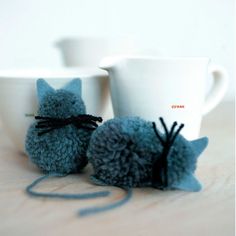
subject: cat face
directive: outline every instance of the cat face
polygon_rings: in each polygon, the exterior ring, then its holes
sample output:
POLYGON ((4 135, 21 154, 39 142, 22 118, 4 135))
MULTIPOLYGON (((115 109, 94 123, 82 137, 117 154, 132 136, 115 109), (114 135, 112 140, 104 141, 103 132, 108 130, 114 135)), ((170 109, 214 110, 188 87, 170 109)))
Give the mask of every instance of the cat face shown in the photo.
POLYGON ((197 159, 207 146, 208 142, 208 138, 204 137, 193 141, 186 140, 183 136, 179 135, 172 146, 169 153, 167 158, 168 168, 168 181, 171 188, 184 190, 187 191, 198 191, 201 189, 201 185, 194 175, 197 163, 197 159))
POLYGON ((191 141, 186 140, 183 136, 179 134, 184 125, 182 124, 175 130, 177 126, 177 122, 174 122, 170 130, 168 130, 163 118, 159 118, 164 130, 164 134, 160 135, 158 131, 154 122, 153 123, 153 128, 157 138, 157 141, 161 143, 163 147, 162 154, 155 160, 153 167, 153 177, 152 181, 154 186, 163 189, 179 189, 187 191, 199 191, 201 188, 201 186, 197 179, 194 176, 194 172, 196 168, 197 159, 206 147, 208 143, 208 138, 206 137, 191 141))
POLYGON ((83 101, 81 97, 81 83, 80 79, 75 79, 70 82, 62 88, 57 90, 53 89, 45 80, 39 79, 37 82, 37 89, 39 104, 38 115, 43 116, 53 117, 60 118, 67 118, 71 116, 77 116, 81 114, 85 114, 86 112, 85 106, 83 101))

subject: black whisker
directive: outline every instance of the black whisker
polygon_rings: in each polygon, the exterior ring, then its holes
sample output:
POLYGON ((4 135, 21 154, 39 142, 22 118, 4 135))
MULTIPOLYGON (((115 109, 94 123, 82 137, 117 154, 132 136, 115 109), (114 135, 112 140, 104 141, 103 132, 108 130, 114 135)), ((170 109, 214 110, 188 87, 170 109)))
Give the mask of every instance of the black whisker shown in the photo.
POLYGON ((47 123, 43 124, 39 123, 34 127, 39 128, 43 128, 54 127, 58 127, 66 125, 64 124, 66 123, 61 124, 57 123, 47 123))
POLYGON ((35 116, 35 119, 38 120, 60 120, 60 118, 47 117, 39 116, 35 116))
POLYGON ((81 124, 78 128, 81 128, 89 130, 94 130, 98 127, 85 126, 81 124))
POLYGON ((35 119, 41 121, 38 121, 35 127, 39 129, 38 135, 40 136, 53 130, 57 129, 62 128, 68 125, 74 125, 75 127, 84 129, 93 130, 97 128, 98 126, 99 125, 95 122, 102 122, 102 118, 90 115, 82 114, 84 115, 73 116, 66 118, 55 118, 51 117, 35 116, 35 119))
POLYGON ((86 121, 84 122, 89 121, 93 121, 102 122, 102 117, 98 117, 90 115, 84 114, 82 115, 77 116, 77 120, 78 119, 81 121, 86 121))
POLYGON ((181 124, 176 132, 172 138, 170 142, 170 146, 173 144, 178 134, 180 133, 181 129, 183 129, 184 125, 185 124, 181 124))
POLYGON ((153 128, 157 138, 158 138, 162 145, 164 146, 165 143, 159 134, 157 129, 156 126, 155 122, 152 122, 153 128))
MULTIPOLYGON (((177 126, 177 122, 175 121, 172 126, 169 134, 170 139, 171 139, 172 136, 175 128, 177 126)), ((170 140, 169 140, 169 141, 170 141, 170 140)))
POLYGON ((169 133, 166 125, 162 117, 159 118, 159 119, 164 129, 166 136, 166 140, 170 139, 169 138, 169 133))
POLYGON ((157 183, 161 184, 160 188, 164 188, 168 187, 168 156, 170 149, 181 130, 184 126, 183 124, 180 125, 176 132, 174 131, 176 126, 177 126, 177 122, 174 122, 171 128, 170 132, 169 133, 166 125, 162 117, 159 117, 160 121, 164 129, 166 137, 165 141, 163 140, 159 134, 155 124, 153 121, 153 128, 158 139, 161 143, 163 147, 162 153, 161 156, 154 161, 152 171, 152 180, 154 187, 156 183, 157 183))

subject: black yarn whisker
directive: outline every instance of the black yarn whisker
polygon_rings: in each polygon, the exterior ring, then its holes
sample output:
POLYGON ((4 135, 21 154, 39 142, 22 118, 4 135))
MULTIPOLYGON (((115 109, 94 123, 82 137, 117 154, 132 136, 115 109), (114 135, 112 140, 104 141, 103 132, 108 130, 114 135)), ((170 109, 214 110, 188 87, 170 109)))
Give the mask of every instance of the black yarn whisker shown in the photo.
POLYGON ((65 126, 69 124, 71 124, 71 122, 70 122, 64 121, 66 122, 52 122, 44 123, 38 122, 36 126, 36 128, 55 127, 65 126))
POLYGON ((164 140, 162 139, 158 132, 155 122, 152 122, 153 128, 157 138, 158 138, 162 145, 164 146, 165 144, 164 140))
POLYGON ((64 122, 64 120, 43 120, 45 121, 39 121, 36 123, 41 124, 49 124, 58 123, 62 123, 62 121, 64 122))
POLYGON ((177 121, 175 126, 174 123, 171 130, 171 133, 172 131, 170 138, 170 139, 167 144, 165 156, 166 156, 165 159, 166 159, 164 167, 164 177, 165 175, 164 182, 164 187, 167 187, 168 185, 168 159, 167 161, 168 154, 170 150, 170 149, 174 142, 177 136, 180 132, 181 130, 184 126, 185 125, 181 124, 177 131, 175 133, 173 137, 171 137, 177 124, 177 121))
POLYGON ((153 182, 155 185, 155 182, 159 180, 162 184, 164 188, 168 186, 168 161, 167 159, 169 151, 175 140, 177 136, 180 133, 181 129, 185 126, 182 124, 180 125, 176 132, 174 131, 176 126, 177 126, 177 122, 175 121, 172 126, 170 131, 169 133, 166 125, 162 117, 159 117, 160 121, 165 131, 166 135, 166 139, 164 142, 161 138, 156 128, 155 122, 154 124, 153 122, 153 127, 157 137, 160 140, 162 145, 163 145, 163 149, 161 157, 154 162, 153 165, 153 171, 152 169, 153 175, 153 182), (157 173, 160 167, 160 164, 163 168, 163 175, 160 175, 157 173))
MULTIPOLYGON (((56 129, 62 128, 70 124, 65 124, 67 125, 56 125, 50 126, 50 128, 48 126, 42 127, 37 127, 36 125, 36 128, 49 128, 49 129, 43 130, 38 133, 39 136, 41 136, 41 135, 49 132, 56 129)), ((77 128, 82 128, 90 130, 93 130, 97 128, 97 124, 94 128, 94 126, 92 126, 76 125, 77 128)))
POLYGON ((159 119, 163 127, 166 134, 166 140, 169 140, 169 133, 166 125, 162 117, 159 118, 159 119))
POLYGON ((59 118, 47 117, 39 116, 35 116, 35 119, 38 120, 62 120, 59 118))
POLYGON ((39 131, 38 134, 40 136, 53 130, 58 129, 64 127, 68 125, 73 125, 77 127, 77 128, 81 128, 91 130, 97 129, 98 125, 96 122, 102 122, 102 119, 103 118, 90 115, 84 114, 83 115, 73 116, 66 118, 56 118, 39 116, 35 116, 36 121, 37 120, 40 120, 35 127, 42 130, 39 131))
POLYGON ((90 120, 86 120, 82 122, 85 123, 98 124, 96 122, 98 121, 90 120))
POLYGON ((101 122, 103 121, 102 117, 98 117, 90 115, 82 114, 84 115, 73 116, 66 118, 62 119, 64 118, 54 118, 50 117, 36 116, 35 117, 36 120, 43 120, 39 122, 50 122, 50 121, 54 122, 59 121, 57 122, 64 121, 62 122, 68 121, 72 121, 74 120, 86 122, 89 121, 101 122))
POLYGON ((44 123, 38 122, 35 127, 37 128, 41 128, 54 127, 58 127, 65 126, 71 123, 67 122, 50 122, 44 123))
POLYGON ((170 137, 169 142, 171 141, 171 138, 174 132, 175 127, 177 126, 177 122, 175 121, 172 126, 169 134, 169 139, 170 137))
POLYGON ((94 122, 85 122, 87 123, 83 122, 85 123, 75 123, 73 124, 77 127, 82 127, 83 126, 88 127, 92 127, 97 128, 98 126, 98 124, 94 122))
POLYGON ((98 117, 90 115, 84 114, 85 115, 80 115, 77 117, 81 120, 86 121, 90 120, 94 121, 101 122, 103 121, 102 117, 98 117))
POLYGON ((42 128, 55 127, 59 127, 67 125, 65 124, 53 124, 55 123, 47 124, 39 124, 39 123, 34 127, 38 128, 42 128))
POLYGON ((172 138, 170 142, 170 146, 173 144, 177 136, 183 128, 184 126, 184 124, 181 124, 176 132, 172 138))
MULTIPOLYGON (((82 125, 83 124, 89 124, 97 127, 99 125, 94 121, 83 121, 82 125)), ((76 123, 76 122, 75 121, 75 123, 76 123)))
POLYGON ((95 130, 97 127, 88 126, 80 125, 75 127, 80 128, 81 128, 89 130, 95 130))

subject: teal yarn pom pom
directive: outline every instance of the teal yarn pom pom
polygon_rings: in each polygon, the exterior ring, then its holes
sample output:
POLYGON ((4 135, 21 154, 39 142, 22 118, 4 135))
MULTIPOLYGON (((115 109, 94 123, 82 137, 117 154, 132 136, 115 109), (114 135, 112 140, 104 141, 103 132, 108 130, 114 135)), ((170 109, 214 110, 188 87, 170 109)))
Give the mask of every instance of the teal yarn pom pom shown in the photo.
POLYGON ((32 189, 43 180, 53 176, 61 177, 71 173, 79 173, 88 163, 86 153, 90 138, 93 131, 97 126, 96 122, 100 122, 103 120, 99 117, 95 117, 90 115, 86 115, 86 110, 85 105, 81 97, 81 79, 74 79, 61 89, 55 90, 43 79, 39 79, 37 82, 37 90, 39 105, 38 112, 38 116, 35 117, 36 121, 32 124, 28 130, 25 142, 25 149, 31 161, 46 175, 37 179, 25 189, 30 196, 39 197, 57 198, 68 199, 85 199, 99 197, 103 197, 109 195, 108 191, 78 194, 48 193, 37 192, 32 189))
POLYGON ((153 158, 161 154, 162 146, 157 142, 153 142, 156 138, 155 133, 150 131, 152 128, 152 123, 144 120, 138 117, 128 117, 124 118, 117 118, 107 121, 93 132, 87 153, 89 160, 93 167, 94 171, 93 179, 97 179, 107 185, 113 185, 127 188, 134 187, 140 187, 150 185, 153 158))
MULTIPOLYGON (((77 172, 86 166, 87 162, 86 152, 92 131, 93 130, 79 129, 72 124, 66 126, 61 128, 55 129, 43 135, 39 135, 40 129, 37 127, 38 123, 37 121, 32 124, 27 133, 25 144, 25 148, 30 160, 40 168, 43 172, 50 173, 60 173, 65 174, 77 172)), ((47 82, 40 78, 37 82, 38 99, 39 103, 38 116, 55 118, 60 119, 81 115, 86 113, 85 105, 81 97, 81 81, 78 79, 73 80, 63 88, 55 91, 47 82), (77 93, 74 92, 76 89, 77 93)))
POLYGON ((175 131, 178 123, 174 122, 169 132, 166 126, 164 120, 160 118, 164 131, 163 133, 156 129, 155 123, 146 121, 137 117, 125 117, 109 120, 95 130, 91 138, 87 154, 94 170, 93 178, 107 185, 113 185, 125 188, 151 186, 162 190, 173 189, 179 189, 187 191, 200 191, 201 185, 195 177, 194 172, 196 168, 197 159, 202 152, 206 147, 208 143, 208 138, 203 138, 193 141, 189 141, 179 134, 184 125, 180 125, 175 131))

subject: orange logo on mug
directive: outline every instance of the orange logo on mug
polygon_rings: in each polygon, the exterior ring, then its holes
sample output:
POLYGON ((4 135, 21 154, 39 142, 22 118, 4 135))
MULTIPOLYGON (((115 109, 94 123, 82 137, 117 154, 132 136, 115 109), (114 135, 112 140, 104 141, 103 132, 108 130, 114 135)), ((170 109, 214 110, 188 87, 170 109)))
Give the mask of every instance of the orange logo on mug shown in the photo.
POLYGON ((172 105, 171 107, 172 109, 181 108, 185 108, 185 106, 183 105, 172 105))

